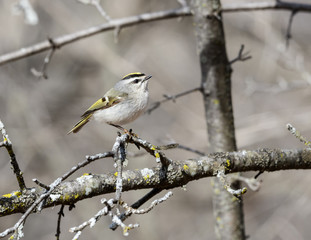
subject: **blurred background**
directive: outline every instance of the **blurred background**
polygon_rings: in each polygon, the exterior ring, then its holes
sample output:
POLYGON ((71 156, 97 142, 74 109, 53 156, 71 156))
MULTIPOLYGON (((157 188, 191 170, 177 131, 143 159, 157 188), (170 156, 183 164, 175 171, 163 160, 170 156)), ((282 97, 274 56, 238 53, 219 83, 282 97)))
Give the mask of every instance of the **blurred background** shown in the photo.
MULTIPOLYGON (((153 76, 149 85, 151 97, 150 104, 164 98, 162 94, 173 95, 200 85, 200 71, 191 16, 180 19, 163 20, 122 29, 117 43, 112 30, 68 45, 56 51, 47 70, 48 80, 38 79, 30 71, 31 67, 40 70, 47 52, 0 66, 0 116, 10 137, 27 185, 34 186, 32 179, 36 178, 47 185, 89 155, 111 150, 117 132, 115 128, 90 122, 77 134, 66 135, 87 108, 127 73, 140 71, 153 76)), ((291 123, 311 140, 311 48, 310 13, 299 13, 294 17, 290 46, 286 48, 286 33, 290 11, 253 11, 223 14, 228 55, 229 59, 236 58, 242 43, 253 58, 249 61, 233 63, 232 90, 238 149, 279 148, 288 149, 305 147, 286 130, 286 124, 291 123)), ((310 172, 301 170, 267 173, 261 174, 262 186, 258 192, 248 192, 244 197, 246 232, 252 239, 309 239, 311 211, 310 203, 311 191, 309 184, 311 180, 310 172)), ((210 178, 187 184, 187 189, 173 189, 174 196, 146 215, 134 216, 126 223, 140 223, 141 227, 131 231, 128 239, 215 239, 210 178)), ((16 15, 11 11, 15 1, 1 0, 0 5, 0 32, 1 36, 0 55, 55 37, 71 33, 104 23, 105 20, 93 6, 82 4, 74 0, 67 1, 55 0, 30 1, 40 21, 35 25, 26 24, 22 15, 16 15)), ((200 93, 193 93, 173 102, 166 103, 149 115, 145 114, 133 123, 124 126, 132 129, 141 137, 156 145, 176 142, 204 152, 208 152, 206 129, 202 99, 200 93)), ((163 1, 149 0, 113 0, 100 3, 112 19, 181 7, 176 0, 163 1)), ((56 232, 58 206, 53 209, 46 209, 40 214, 34 214, 29 217, 25 227, 25 239, 53 239, 56 232)), ((101 207, 100 196, 77 203, 75 209, 69 212, 67 206, 63 217, 61 239, 70 239, 74 236, 67 230, 91 218, 101 207)), ((0 151, 0 186, 1 195, 18 189, 15 177, 11 171, 7 152, 3 147, 0 151)), ((94 228, 84 230, 80 239, 123 239, 120 229, 114 232, 108 229, 111 220, 107 217, 98 222, 94 228)), ((74 175, 72 180, 86 172, 99 174, 114 171, 112 159, 103 159, 88 166, 74 175)), ((144 168, 156 165, 155 160, 146 155, 129 159, 128 169, 144 168)), ((197 155, 181 150, 169 150, 165 154, 174 160, 193 158, 197 155)), ((0 219, 1 232, 11 226, 20 218, 19 214, 0 219)), ((148 191, 134 191, 123 194, 123 199, 131 204, 148 191)), ((128 150, 136 154, 137 149, 131 146, 128 150)), ((222 4, 233 3, 229 0, 223 0, 222 4)), ((233 1, 236 3, 257 1, 233 1)), ((109 199, 114 194, 103 196, 109 199)), ((253 177, 255 172, 246 174, 253 177)))

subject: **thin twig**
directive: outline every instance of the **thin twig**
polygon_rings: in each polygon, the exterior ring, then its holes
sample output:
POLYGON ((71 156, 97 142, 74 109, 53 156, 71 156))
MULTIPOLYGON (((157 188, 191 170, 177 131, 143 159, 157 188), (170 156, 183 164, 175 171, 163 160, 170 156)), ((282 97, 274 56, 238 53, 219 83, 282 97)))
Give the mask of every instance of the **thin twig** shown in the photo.
POLYGON ((276 1, 263 2, 257 1, 259 2, 248 2, 240 3, 226 4, 222 6, 222 12, 230 12, 251 11, 272 10, 287 10, 291 11, 293 10, 305 12, 310 12, 311 10, 311 4, 307 4, 290 2, 276 1))
POLYGON ((217 174, 217 177, 223 185, 224 188, 231 194, 239 199, 240 199, 241 195, 247 192, 247 188, 235 189, 231 188, 230 183, 228 183, 227 176, 225 174, 225 170, 219 170, 217 174))
MULTIPOLYGON (((110 22, 73 33, 58 37, 53 39, 58 48, 84 38, 86 38, 105 31, 113 30, 117 27, 121 27, 121 28, 148 22, 185 16, 191 16, 192 14, 189 7, 182 7, 182 8, 151 13, 147 13, 135 16, 112 20, 110 22)), ((292 11, 294 10, 302 12, 311 12, 311 4, 303 4, 284 2, 260 2, 258 3, 244 3, 223 5, 221 10, 225 13, 230 12, 247 11, 270 10, 287 10, 292 11)), ((53 46, 47 40, 28 47, 24 47, 19 50, 5 54, 0 57, 0 65, 30 56, 51 49, 53 46)))
POLYGON ((121 200, 122 188, 123 183, 122 178, 122 174, 123 164, 126 158, 126 154, 125 145, 129 138, 129 136, 128 134, 124 134, 117 137, 114 145, 113 146, 112 150, 114 154, 114 158, 117 170, 116 190, 116 199, 118 203, 118 207, 121 200))
POLYGON ((102 199, 101 202, 106 206, 103 208, 95 214, 95 216, 79 225, 80 226, 70 228, 69 232, 75 232, 77 233, 74 237, 73 239, 78 239, 79 235, 80 237, 81 232, 84 228, 88 226, 93 227, 98 220, 103 216, 106 215, 113 216, 112 210, 117 202, 115 199, 111 199, 107 201, 106 199, 102 199))
POLYGON ((48 79, 47 70, 47 68, 52 58, 54 53, 58 47, 54 44, 53 39, 49 38, 48 39, 49 41, 52 45, 53 46, 52 49, 50 49, 47 55, 44 59, 44 61, 42 66, 41 71, 36 70, 35 68, 31 68, 31 73, 35 76, 40 79, 45 78, 43 79, 48 79))
MULTIPOLYGON (((139 227, 139 224, 132 224, 126 225, 119 217, 119 215, 117 215, 112 212, 113 208, 115 208, 118 201, 118 200, 114 199, 111 199, 107 201, 106 199, 102 199, 102 203, 106 206, 103 208, 95 214, 95 216, 86 221, 79 225, 80 226, 70 228, 69 232, 76 232, 76 234, 73 239, 75 239, 75 240, 79 238, 83 229, 88 226, 93 227, 96 223, 102 216, 108 215, 113 218, 112 219, 113 224, 118 225, 116 226, 121 226, 123 230, 123 235, 127 236, 129 231, 130 230, 134 228, 139 227)), ((150 205, 150 206, 144 209, 139 209, 133 208, 128 206, 126 202, 122 201, 120 201, 121 206, 125 209, 125 218, 133 214, 143 214, 147 213, 152 210, 155 206, 165 201, 170 197, 172 196, 172 192, 167 192, 165 196, 159 199, 154 200, 150 205)))
POLYGON ((231 65, 236 62, 239 61, 244 61, 248 60, 252 58, 253 57, 249 55, 249 52, 243 53, 244 48, 244 44, 242 44, 239 51, 238 56, 230 61, 229 64, 231 65))
POLYGON ((158 147, 146 141, 134 136, 131 136, 128 141, 143 148, 149 153, 155 157, 157 162, 161 162, 162 166, 166 167, 170 165, 172 161, 164 155, 165 154, 157 150, 158 148, 158 147))
POLYGON ((5 146, 10 157, 10 162, 12 166, 13 171, 17 179, 17 181, 19 185, 20 190, 23 191, 25 188, 26 190, 25 180, 24 182, 23 174, 19 167, 16 157, 16 156, 13 150, 12 142, 11 142, 2 122, 0 118, 0 130, 2 134, 3 140, 2 144, 1 145, 5 146))
POLYGON ((309 148, 311 148, 311 142, 307 140, 304 136, 302 136, 300 132, 295 129, 297 128, 295 128, 290 124, 288 122, 287 127, 288 131, 289 130, 292 135, 293 135, 301 142, 306 146, 309 148))
POLYGON ((156 199, 146 208, 142 209, 133 208, 129 206, 125 203, 123 205, 124 209, 126 209, 127 214, 144 214, 149 212, 157 205, 165 201, 174 194, 170 191, 169 192, 165 194, 162 198, 156 199))
POLYGON ((114 31, 114 35, 113 33, 115 43, 118 43, 120 34, 122 28, 119 26, 117 26, 114 31))
POLYGON ((22 14, 24 15, 24 19, 26 24, 35 25, 39 22, 38 14, 35 11, 31 4, 28 0, 19 0, 18 2, 13 5, 13 13, 18 14, 22 14))
MULTIPOLYGON (((73 33, 54 38, 53 40, 58 48, 84 38, 86 38, 105 31, 113 30, 117 27, 123 28, 143 23, 160 20, 174 18, 178 18, 184 16, 191 16, 192 14, 189 7, 182 7, 182 8, 157 12, 151 13, 147 13, 135 16, 111 20, 110 22, 73 33)), ((287 10, 292 11, 294 10, 302 12, 311 12, 311 4, 304 4, 284 2, 261 2, 257 3, 244 3, 223 5, 221 11, 225 13, 230 12, 247 11, 270 10, 287 10)), ((44 41, 28 47, 24 47, 18 50, 0 56, 0 65, 30 56, 53 48, 49 41, 44 41)))
POLYGON ((107 13, 106 13, 100 4, 100 0, 78 0, 78 2, 89 5, 92 5, 96 7, 96 8, 99 12, 106 20, 107 21, 109 22, 111 19, 107 13))
MULTIPOLYGON (((151 13, 147 13, 135 16, 117 19, 112 20, 106 23, 96 26, 91 27, 77 32, 53 38, 53 41, 56 47, 59 48, 63 46, 82 39, 87 38, 100 33, 107 31, 113 30, 117 27, 123 28, 143 23, 165 19, 176 18, 182 16, 191 15, 190 11, 188 7, 185 8, 175 9, 151 13)), ((28 47, 24 47, 16 51, 5 54, 0 57, 0 65, 33 55, 53 48, 53 45, 47 40, 28 47)))
POLYGON ((92 3, 100 13, 106 20, 107 22, 111 21, 111 20, 110 16, 106 13, 100 4, 100 1, 98 0, 93 0, 92 3))
MULTIPOLYGON (((140 207, 150 199, 162 191, 164 189, 155 188, 153 189, 141 198, 131 205, 131 208, 136 209, 140 207)), ((130 216, 132 215, 128 214, 127 215, 123 212, 119 217, 121 221, 127 220, 126 219, 130 216)), ((110 229, 115 230, 116 230, 118 226, 117 224, 113 222, 109 227, 110 229)))
POLYGON ((163 103, 169 101, 174 101, 178 98, 183 96, 197 91, 201 91, 202 88, 201 87, 198 87, 191 89, 180 93, 175 95, 164 95, 165 99, 158 101, 154 103, 153 104, 153 105, 145 112, 149 114, 156 109, 163 103))
POLYGON ((286 46, 288 49, 290 40, 292 38, 291 31, 291 30, 293 19, 295 15, 298 11, 297 10, 293 10, 291 13, 289 20, 289 21, 286 33, 286 46))
POLYGON ((179 148, 187 151, 192 152, 201 156, 205 156, 206 155, 205 153, 195 149, 193 149, 187 146, 179 144, 178 147, 179 148))
POLYGON ((42 183, 37 179, 35 178, 34 177, 33 182, 34 182, 41 187, 47 190, 51 189, 50 188, 49 186, 42 183))
POLYGON ((259 190, 261 185, 261 181, 257 180, 254 176, 254 178, 249 178, 239 175, 237 175, 233 174, 235 175, 230 175, 230 176, 232 179, 241 181, 247 184, 249 188, 253 191, 257 191, 259 190))
POLYGON ((51 184, 49 185, 50 189, 44 193, 39 196, 34 202, 26 211, 16 223, 13 227, 9 228, 4 231, 0 233, 0 238, 12 233, 18 229, 21 224, 26 221, 27 217, 31 214, 38 205, 48 197, 49 197, 53 190, 62 182, 78 170, 83 167, 94 161, 102 158, 113 157, 113 152, 107 152, 102 154, 98 154, 94 156, 86 156, 86 160, 78 164, 72 168, 61 177, 57 179, 51 184))
POLYGON ((61 239, 60 238, 61 231, 60 226, 61 222, 61 218, 64 217, 64 210, 63 212, 65 205, 61 205, 61 207, 58 213, 57 227, 55 236, 57 240, 61 239))

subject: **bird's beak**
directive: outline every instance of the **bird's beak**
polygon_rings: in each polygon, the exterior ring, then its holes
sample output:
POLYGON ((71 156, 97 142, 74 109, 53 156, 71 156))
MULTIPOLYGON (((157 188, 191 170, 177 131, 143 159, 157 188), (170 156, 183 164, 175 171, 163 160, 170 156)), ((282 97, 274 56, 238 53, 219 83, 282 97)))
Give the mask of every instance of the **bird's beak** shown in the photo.
POLYGON ((152 76, 150 74, 148 77, 147 75, 143 81, 145 81, 149 80, 152 76))

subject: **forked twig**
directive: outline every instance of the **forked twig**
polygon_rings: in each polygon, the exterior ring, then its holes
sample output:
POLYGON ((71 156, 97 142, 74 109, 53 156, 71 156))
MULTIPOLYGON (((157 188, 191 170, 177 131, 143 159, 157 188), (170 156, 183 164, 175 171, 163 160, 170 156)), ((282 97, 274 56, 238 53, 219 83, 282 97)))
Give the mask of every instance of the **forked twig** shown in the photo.
POLYGON ((191 89, 180 93, 175 95, 163 95, 165 98, 162 100, 158 101, 154 103, 153 104, 153 105, 145 112, 149 114, 156 109, 163 103, 168 102, 166 101, 171 101, 176 102, 174 101, 178 98, 186 95, 197 91, 201 91, 202 89, 201 87, 198 87, 191 89))

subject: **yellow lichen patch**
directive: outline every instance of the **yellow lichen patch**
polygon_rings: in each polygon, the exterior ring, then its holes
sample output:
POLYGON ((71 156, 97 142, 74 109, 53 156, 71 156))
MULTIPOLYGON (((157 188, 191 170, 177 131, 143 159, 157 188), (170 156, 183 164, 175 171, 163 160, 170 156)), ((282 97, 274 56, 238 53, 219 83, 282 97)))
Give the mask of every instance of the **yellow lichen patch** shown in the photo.
POLYGON ((226 160, 227 166, 228 167, 232 166, 231 165, 231 163, 229 159, 226 160))
POLYGON ((81 176, 86 176, 90 175, 90 173, 85 173, 81 176))
POLYGON ((65 201, 69 201, 70 199, 70 195, 65 195, 65 201))
POLYGON ((123 233, 125 236, 128 235, 128 232, 131 228, 127 226, 125 226, 123 230, 123 233))
POLYGON ((183 166, 184 171, 185 170, 188 170, 189 168, 190 167, 185 164, 183 166))
POLYGON ((73 198, 77 199, 79 196, 79 194, 77 194, 73 196, 75 197, 73 198))
POLYGON ((1 195, 6 198, 11 198, 12 196, 12 194, 10 193, 8 194, 1 195))
POLYGON ((10 198, 14 196, 18 197, 21 196, 22 193, 19 191, 15 191, 15 192, 7 194, 1 195, 6 198, 10 198))
POLYGON ((118 172, 115 172, 114 175, 115 176, 117 177, 118 176, 118 172))
POLYGON ((153 170, 146 168, 145 168, 141 170, 141 174, 144 179, 147 183, 150 183, 150 180, 154 174, 153 170))
POLYGON ((217 99, 213 99, 213 103, 216 105, 220 104, 219 103, 219 100, 217 99))
POLYGON ((150 181, 148 180, 150 177, 148 173, 147 175, 143 176, 144 180, 148 183, 150 183, 150 181))
POLYGON ((156 158, 160 158, 160 154, 157 152, 155 152, 155 156, 156 158))

